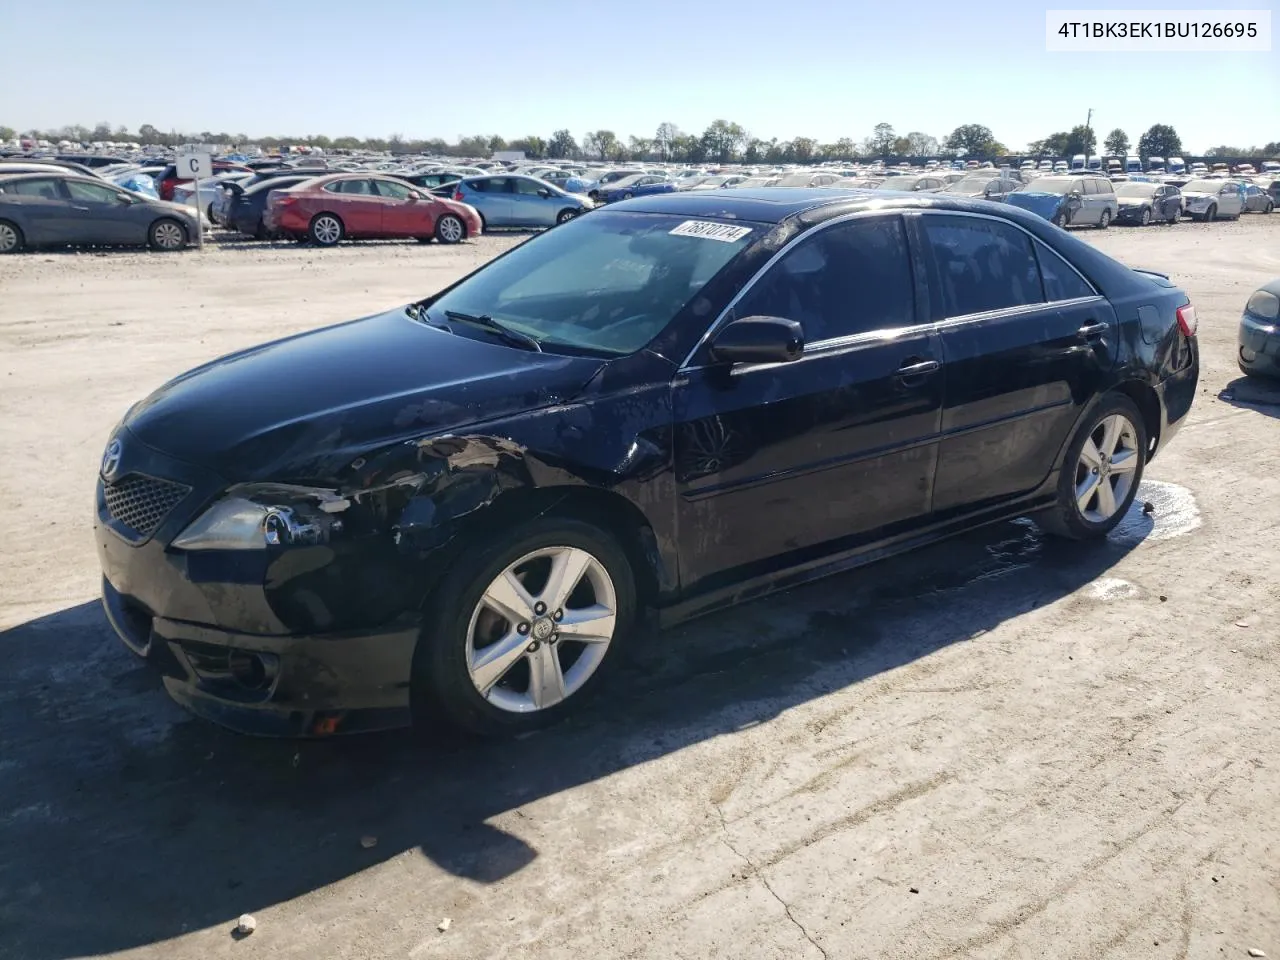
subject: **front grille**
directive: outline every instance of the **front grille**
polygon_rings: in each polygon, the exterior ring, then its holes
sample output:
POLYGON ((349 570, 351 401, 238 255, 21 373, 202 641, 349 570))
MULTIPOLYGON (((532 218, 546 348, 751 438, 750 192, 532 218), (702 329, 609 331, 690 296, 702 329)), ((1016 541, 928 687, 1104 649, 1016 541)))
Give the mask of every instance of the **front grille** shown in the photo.
POLYGON ((190 491, 190 487, 174 482, 133 473, 117 482, 104 485, 105 499, 109 517, 137 535, 137 539, 145 539, 154 534, 166 517, 190 491))

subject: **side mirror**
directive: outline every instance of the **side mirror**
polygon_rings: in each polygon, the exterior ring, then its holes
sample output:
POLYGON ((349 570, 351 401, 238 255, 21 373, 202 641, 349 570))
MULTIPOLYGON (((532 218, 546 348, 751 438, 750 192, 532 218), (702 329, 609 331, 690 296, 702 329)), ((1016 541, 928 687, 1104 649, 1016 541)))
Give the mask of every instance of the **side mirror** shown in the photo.
POLYGON ((538 196, 545 199, 551 197, 551 191, 545 188, 540 188, 538 191, 538 196))
POLYGON ((421 193, 415 190, 409 192, 408 197, 409 201, 415 201, 423 199, 423 197, 421 193))
POLYGON ((802 356, 804 348, 804 335, 801 325, 796 321, 777 317, 753 316, 732 321, 719 330, 712 340, 710 353, 713 360, 724 363, 782 363, 796 361, 802 356))

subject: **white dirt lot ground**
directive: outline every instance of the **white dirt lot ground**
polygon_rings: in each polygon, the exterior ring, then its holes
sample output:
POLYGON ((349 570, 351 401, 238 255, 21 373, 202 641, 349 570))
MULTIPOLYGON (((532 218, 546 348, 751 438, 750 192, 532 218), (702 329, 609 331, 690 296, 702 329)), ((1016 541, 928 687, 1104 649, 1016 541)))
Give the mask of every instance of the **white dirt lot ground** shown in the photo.
POLYGON ((1280 274, 1280 215, 1230 223, 1081 233, 1124 262, 1168 272, 1189 291, 1201 317, 1202 389, 1188 425, 1149 470, 1140 508, 1102 548, 1045 542, 1029 522, 1007 524, 680 628, 644 643, 608 693, 574 722, 515 743, 423 749, 404 734, 305 744, 243 739, 186 717, 110 632, 96 602, 98 576, 90 532, 91 490, 106 434, 129 403, 185 368, 256 342, 366 314, 424 295, 521 238, 487 237, 456 248, 374 243, 323 251, 289 245, 217 244, 200 253, 40 253, 0 259, 0 488, 8 505, 0 570, 0 958, 38 960, 105 955, 159 960, 385 958, 628 959, 1214 958, 1280 953, 1280 676, 1275 615, 1280 607, 1280 409, 1218 398, 1238 376, 1232 353, 1239 312, 1254 286, 1280 274), (238 915, 258 920, 248 939, 232 936, 238 915))

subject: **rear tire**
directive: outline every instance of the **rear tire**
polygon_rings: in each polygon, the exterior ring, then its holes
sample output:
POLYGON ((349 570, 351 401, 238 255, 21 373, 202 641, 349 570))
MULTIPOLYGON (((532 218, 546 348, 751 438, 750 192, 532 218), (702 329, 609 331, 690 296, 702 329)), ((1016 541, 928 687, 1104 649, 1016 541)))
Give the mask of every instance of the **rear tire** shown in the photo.
POLYGON ((636 618, 637 601, 634 575, 625 550, 612 536, 585 522, 563 517, 543 517, 509 530, 496 531, 468 547, 426 602, 423 626, 413 658, 410 696, 415 728, 425 735, 446 728, 486 737, 514 735, 554 723, 587 698, 606 671, 616 664, 636 618), (566 599, 553 600, 550 579, 554 557, 581 571, 566 599), (544 600, 565 612, 558 621, 552 608, 525 610, 528 600, 544 600), (593 642, 575 642, 568 630, 572 623, 584 635, 600 630, 593 642), (513 578, 525 593, 523 597, 511 587, 513 578), (504 604, 512 613, 497 611, 504 604))
POLYGON ((1144 472, 1148 448, 1148 439, 1142 414, 1132 400, 1122 394, 1113 393, 1105 395, 1074 437, 1067 451, 1059 479, 1056 504, 1034 518, 1043 530, 1053 535, 1076 540, 1104 539, 1121 521, 1132 504, 1144 472))
POLYGON ((21 230, 16 224, 6 220, 0 220, 0 255, 22 252, 25 246, 25 239, 21 230))
POLYGON ((575 209, 566 208, 557 215, 556 222, 557 224, 561 224, 573 219, 579 215, 575 209))
POLYGON ((308 229, 308 235, 312 242, 321 247, 331 247, 336 245, 345 237, 345 227, 342 221, 337 215, 329 213, 320 213, 313 218, 308 229))
POLYGON ((1104 210, 1097 225, 1097 229, 1101 230, 1105 230, 1109 227, 1111 220, 1111 214, 1109 210, 1104 210))
POLYGON ((148 244, 152 250, 163 252, 174 252, 185 248, 189 242, 189 237, 184 226, 174 219, 165 217, 157 220, 151 225, 148 231, 148 244))

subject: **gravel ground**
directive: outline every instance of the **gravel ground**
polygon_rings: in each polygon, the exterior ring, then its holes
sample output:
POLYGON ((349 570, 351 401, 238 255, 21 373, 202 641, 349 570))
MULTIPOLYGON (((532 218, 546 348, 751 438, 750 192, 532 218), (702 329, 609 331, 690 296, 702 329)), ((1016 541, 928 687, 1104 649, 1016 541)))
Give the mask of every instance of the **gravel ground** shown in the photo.
POLYGON ((179 371, 242 346, 381 309, 428 293, 521 238, 491 236, 457 247, 367 243, 328 250, 220 242, 199 253, 34 254, 0 259, 0 483, 14 511, 0 570, 0 957, 37 960, 106 955, 140 958, 711 958, 1202 958, 1280 952, 1280 722, 1275 615, 1279 602, 1280 408, 1218 397, 1235 380, 1234 327, 1249 291, 1280 273, 1280 216, 1081 234, 1129 264, 1168 272, 1189 291, 1201 317, 1202 391, 1188 425, 1150 469, 1139 508, 1102 548, 1046 542, 1026 520, 994 528, 672 631, 640 650, 608 694, 575 722, 516 743, 423 750, 404 734, 305 744, 243 739, 187 718, 109 632, 95 599, 98 575, 89 530, 90 493, 106 433, 128 404, 179 371), (251 912, 258 927, 247 939, 235 936, 236 917, 251 912))

